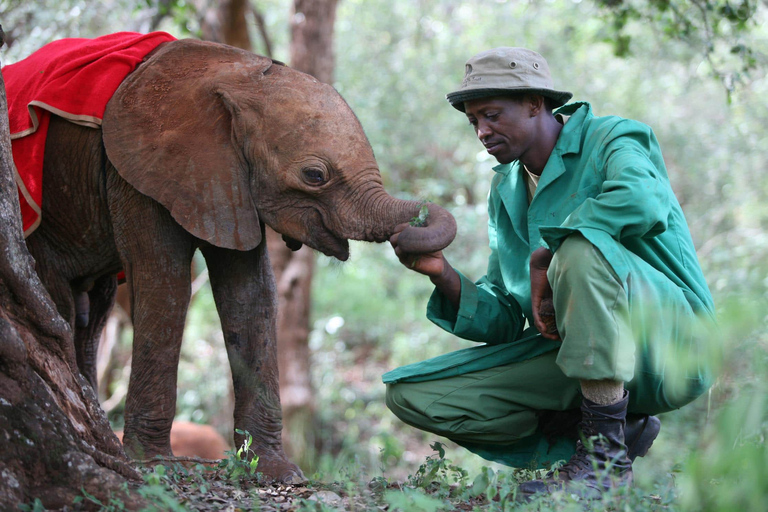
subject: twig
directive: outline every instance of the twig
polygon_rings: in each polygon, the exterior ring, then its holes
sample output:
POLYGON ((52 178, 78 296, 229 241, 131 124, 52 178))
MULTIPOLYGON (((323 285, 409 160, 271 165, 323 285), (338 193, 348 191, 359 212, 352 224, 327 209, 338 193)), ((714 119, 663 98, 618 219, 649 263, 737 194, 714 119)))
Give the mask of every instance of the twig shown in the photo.
POLYGON ((218 465, 221 459, 206 459, 198 457, 180 456, 164 456, 158 455, 150 459, 133 460, 135 463, 148 465, 166 462, 188 462, 200 464, 214 465, 218 465))

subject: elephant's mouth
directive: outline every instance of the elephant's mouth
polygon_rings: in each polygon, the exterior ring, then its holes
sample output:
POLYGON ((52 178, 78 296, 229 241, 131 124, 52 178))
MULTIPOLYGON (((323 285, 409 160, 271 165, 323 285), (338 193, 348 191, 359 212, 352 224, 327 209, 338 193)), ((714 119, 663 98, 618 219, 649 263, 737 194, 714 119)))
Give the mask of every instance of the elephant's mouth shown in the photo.
MULTIPOLYGON (((342 261, 346 261, 349 257, 349 245, 347 240, 331 236, 327 238, 333 240, 331 244, 319 244, 317 249, 313 244, 306 244, 310 247, 315 248, 327 256, 336 258, 342 261), (333 247, 327 247, 330 245, 333 247)), ((298 251, 303 246, 302 242, 286 235, 282 235, 282 238, 288 248, 292 251, 298 251)))
POLYGON ((273 228, 280 233, 287 247, 293 251, 300 249, 303 244, 330 257, 345 261, 349 258, 349 244, 347 239, 336 235, 333 230, 329 229, 321 214, 314 209, 307 209, 299 218, 297 223, 293 224, 273 226, 273 228))
POLYGON ((336 258, 341 261, 346 261, 349 257, 349 245, 348 240, 331 235, 326 238, 330 239, 328 243, 321 243, 318 249, 327 256, 336 258))
POLYGON ((292 251, 296 251, 300 250, 303 244, 299 241, 286 235, 282 235, 282 238, 288 248, 292 251))
POLYGON ((305 243, 314 249, 320 251, 326 256, 333 257, 341 261, 346 261, 349 257, 349 244, 347 239, 339 236, 329 227, 322 213, 316 210, 312 210, 313 217, 310 221, 308 217, 305 226, 314 226, 314 229, 309 227, 309 241, 305 243))

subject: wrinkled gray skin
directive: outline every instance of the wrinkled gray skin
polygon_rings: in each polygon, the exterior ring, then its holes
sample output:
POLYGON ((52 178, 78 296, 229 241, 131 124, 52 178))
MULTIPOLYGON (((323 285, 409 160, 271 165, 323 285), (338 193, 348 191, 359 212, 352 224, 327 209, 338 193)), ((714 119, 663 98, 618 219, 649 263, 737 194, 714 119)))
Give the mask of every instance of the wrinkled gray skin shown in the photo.
MULTIPOLYGON (((175 411, 177 366, 190 291, 190 262, 197 247, 206 259, 232 371, 235 394, 235 427, 253 434, 253 449, 259 456, 259 471, 282 482, 300 482, 304 475, 283 453, 276 353, 276 294, 264 238, 264 223, 283 234, 293 247, 303 244, 342 260, 348 259, 348 239, 382 242, 391 236, 395 227, 417 215, 420 204, 394 199, 384 191, 373 153, 360 125, 341 97, 329 86, 271 60, 223 45, 186 40, 162 44, 125 80, 107 106, 101 131, 82 127, 52 116, 45 155, 42 225, 26 240, 40 274, 62 314, 76 327, 76 348, 79 367, 95 387, 94 358, 98 337, 114 300, 117 271, 124 268, 130 293, 134 328, 133 362, 125 413, 124 445, 127 453, 137 459, 171 454, 169 434, 175 411)), ((453 218, 443 209, 430 204, 429 226, 405 229, 398 245, 410 244, 408 251, 431 252, 449 244, 456 232, 453 218)))

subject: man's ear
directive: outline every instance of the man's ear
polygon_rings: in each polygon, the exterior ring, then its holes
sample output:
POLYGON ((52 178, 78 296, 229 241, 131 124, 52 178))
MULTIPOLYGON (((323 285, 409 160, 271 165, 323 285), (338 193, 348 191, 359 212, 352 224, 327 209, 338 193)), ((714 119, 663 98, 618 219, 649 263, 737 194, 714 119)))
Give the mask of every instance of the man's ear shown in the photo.
POLYGON ((534 117, 538 116, 541 111, 545 109, 544 97, 540 95, 530 94, 527 98, 529 103, 530 113, 530 117, 534 117))

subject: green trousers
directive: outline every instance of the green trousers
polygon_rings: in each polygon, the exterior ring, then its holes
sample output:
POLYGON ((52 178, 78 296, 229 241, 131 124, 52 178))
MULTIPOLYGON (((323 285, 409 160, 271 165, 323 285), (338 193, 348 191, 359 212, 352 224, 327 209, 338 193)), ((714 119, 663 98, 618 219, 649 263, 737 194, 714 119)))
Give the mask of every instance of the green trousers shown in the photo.
POLYGON ((554 256, 548 274, 553 290, 557 324, 563 342, 553 342, 528 329, 524 338, 505 344, 474 347, 396 369, 384 375, 387 405, 404 423, 446 437, 489 460, 517 467, 547 467, 558 460, 568 459, 575 449, 573 442, 562 438, 550 445, 539 431, 538 418, 541 410, 565 410, 579 408, 581 401, 579 380, 609 380, 624 381, 630 397, 629 412, 651 414, 674 410, 690 402, 710 386, 708 335, 712 324, 693 311, 680 288, 637 256, 624 249, 631 271, 627 281, 622 283, 599 251, 579 234, 565 240, 554 256))

